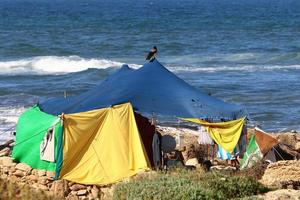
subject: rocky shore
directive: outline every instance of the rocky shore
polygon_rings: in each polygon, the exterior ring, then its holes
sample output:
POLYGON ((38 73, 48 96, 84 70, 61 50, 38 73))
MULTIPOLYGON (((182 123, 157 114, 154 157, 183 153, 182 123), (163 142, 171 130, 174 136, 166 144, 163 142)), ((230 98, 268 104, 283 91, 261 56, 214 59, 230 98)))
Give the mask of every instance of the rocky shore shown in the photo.
MULTIPOLYGON (((7 142, 6 146, 2 144, 2 149, 0 152, 0 179, 21 186, 28 186, 35 191, 41 191, 50 197, 50 199, 86 200, 99 199, 112 199, 114 185, 103 186, 89 185, 84 185, 64 180, 54 180, 55 175, 54 172, 33 169, 25 163, 15 163, 11 157, 10 158, 12 144, 7 142)), ((280 161, 270 164, 265 168, 263 170, 260 182, 274 190, 263 195, 258 196, 258 198, 267 199, 300 199, 300 160, 291 160, 289 161, 280 161)), ((158 127, 164 133, 170 134, 176 137, 179 133, 183 135, 182 144, 184 146, 197 142, 197 135, 196 131, 188 129, 169 128, 165 127, 158 127)), ((292 147, 293 151, 300 153, 300 134, 296 133, 285 133, 283 134, 273 134, 277 139, 291 147, 292 147)), ((247 131, 251 134, 251 130, 247 131)))

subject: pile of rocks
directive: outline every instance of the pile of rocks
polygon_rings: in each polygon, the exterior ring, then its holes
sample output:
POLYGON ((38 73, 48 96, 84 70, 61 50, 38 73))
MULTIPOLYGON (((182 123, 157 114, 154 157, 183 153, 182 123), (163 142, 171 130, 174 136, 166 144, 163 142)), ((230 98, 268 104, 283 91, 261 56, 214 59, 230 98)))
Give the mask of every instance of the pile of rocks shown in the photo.
POLYGON ((31 167, 26 164, 22 163, 17 163, 13 162, 12 157, 5 156, 0 158, 0 178, 5 179, 17 184, 23 185, 27 184, 31 187, 35 189, 44 191, 52 195, 63 198, 71 200, 79 200, 84 199, 88 200, 97 199, 112 199, 112 190, 113 190, 111 186, 101 187, 94 185, 84 185, 64 180, 54 180, 55 174, 56 173, 48 171, 32 169, 31 167))
POLYGON ((271 163, 267 168, 261 180, 262 183, 270 187, 280 188, 287 189, 285 188, 292 189, 300 189, 300 160, 292 160, 288 161, 279 161, 275 163, 271 163))

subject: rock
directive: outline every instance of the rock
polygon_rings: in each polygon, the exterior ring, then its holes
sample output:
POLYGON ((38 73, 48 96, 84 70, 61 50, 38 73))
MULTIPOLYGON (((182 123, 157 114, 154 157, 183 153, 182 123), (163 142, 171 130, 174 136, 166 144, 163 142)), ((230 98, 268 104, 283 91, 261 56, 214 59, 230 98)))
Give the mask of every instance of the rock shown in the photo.
POLYGON ((296 151, 300 151, 300 142, 297 142, 295 145, 295 149, 296 151))
POLYGON ((261 182, 266 185, 270 187, 278 188, 282 188, 284 189, 288 187, 291 188, 291 184, 295 190, 296 189, 300 186, 300 160, 291 160, 289 161, 280 161, 273 163, 270 164, 267 168, 262 178, 261 182))
POLYGON ((17 176, 13 175, 9 177, 8 176, 9 180, 13 183, 15 183, 19 182, 19 178, 17 176))
POLYGON ((87 186, 79 184, 75 184, 73 185, 69 188, 73 191, 76 191, 86 189, 87 187, 87 186))
POLYGON ((19 163, 14 167, 18 170, 20 170, 26 173, 26 174, 30 174, 30 173, 32 169, 30 166, 24 163, 19 163))
POLYGON ((36 173, 38 176, 46 176, 46 170, 37 170, 36 173))
POLYGON ((54 181, 52 184, 52 187, 50 189, 54 194, 56 196, 60 197, 64 197, 65 195, 65 185, 63 180, 56 180, 58 181, 54 181))
POLYGON ((38 180, 38 183, 42 185, 46 185, 50 182, 49 181, 48 179, 44 177, 40 177, 38 180))
POLYGON ((22 177, 26 175, 27 174, 20 170, 18 170, 16 171, 12 174, 18 177, 22 177))
POLYGON ((192 159, 188 159, 185 164, 185 165, 190 166, 195 166, 199 164, 198 159, 196 158, 190 158, 192 159))
POLYGON ((91 188, 91 193, 94 199, 95 199, 99 197, 99 189, 95 186, 93 186, 92 190, 91 188))
POLYGON ((80 196, 87 194, 87 190, 86 189, 82 189, 82 190, 77 191, 77 195, 80 196))
POLYGON ((0 157, 0 165, 8 167, 14 166, 17 164, 13 163, 13 161, 11 157, 3 156, 5 157, 0 157))
POLYGON ((35 181, 39 178, 35 175, 30 175, 26 177, 28 178, 26 179, 33 181, 35 181))
POLYGON ((71 194, 73 195, 70 195, 65 199, 70 200, 79 200, 79 197, 75 194, 71 194))
POLYGON ((68 186, 70 187, 76 183, 70 181, 69 183, 68 181, 68 186))
POLYGON ((4 174, 8 174, 10 170, 10 168, 8 167, 3 167, 2 170, 3 175, 4 174))
POLYGON ((103 193, 103 199, 112 199, 113 195, 113 187, 108 187, 104 188, 101 188, 101 192, 103 193))
POLYGON ((55 176, 55 172, 50 171, 46 171, 46 176, 49 177, 54 178, 55 176))
POLYGON ((6 174, 2 174, 0 178, 3 179, 5 179, 9 176, 6 174))
POLYGON ((4 156, 8 156, 11 152, 10 148, 8 147, 5 148, 0 151, 0 157, 4 156))
POLYGON ((263 199, 268 200, 299 200, 300 198, 300 191, 298 190, 282 189, 281 190, 271 191, 267 193, 263 196, 263 199))
POLYGON ((13 174, 16 170, 16 168, 14 167, 10 167, 9 170, 9 174, 13 174))
POLYGON ((39 184, 38 187, 39 189, 43 190, 48 191, 49 189, 47 186, 39 184))

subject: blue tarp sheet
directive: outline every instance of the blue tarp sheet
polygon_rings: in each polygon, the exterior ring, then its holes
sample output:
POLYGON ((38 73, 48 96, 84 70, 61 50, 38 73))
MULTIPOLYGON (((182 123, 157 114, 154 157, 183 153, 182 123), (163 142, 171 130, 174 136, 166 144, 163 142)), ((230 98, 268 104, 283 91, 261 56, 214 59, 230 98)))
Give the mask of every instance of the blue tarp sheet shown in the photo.
POLYGON ((128 65, 124 65, 116 72, 109 77, 99 85, 92 89, 80 95, 67 98, 54 98, 40 104, 40 108, 45 112, 50 114, 57 115, 63 113, 76 113, 110 106, 127 102, 131 103, 136 111, 147 115, 154 113, 158 115, 192 118, 218 118, 233 119, 245 115, 243 108, 237 105, 226 103, 214 97, 208 95, 198 90, 181 79, 167 69, 156 60, 152 62, 147 63, 139 69, 130 69, 128 65))

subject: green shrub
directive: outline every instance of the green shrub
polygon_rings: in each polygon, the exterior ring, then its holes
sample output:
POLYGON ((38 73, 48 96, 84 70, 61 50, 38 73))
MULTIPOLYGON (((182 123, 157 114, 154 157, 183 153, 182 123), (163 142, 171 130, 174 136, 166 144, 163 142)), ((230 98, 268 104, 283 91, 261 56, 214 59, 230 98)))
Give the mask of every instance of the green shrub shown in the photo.
POLYGON ((209 173, 205 174, 194 171, 178 170, 180 171, 172 171, 165 174, 163 173, 159 173, 149 176, 138 177, 126 183, 122 183, 117 185, 114 190, 114 199, 119 200, 142 200, 175 199, 173 200, 189 199, 193 200, 200 199, 224 199, 239 198, 266 192, 268 189, 253 179, 245 177, 240 177, 225 175, 218 173, 209 173))

